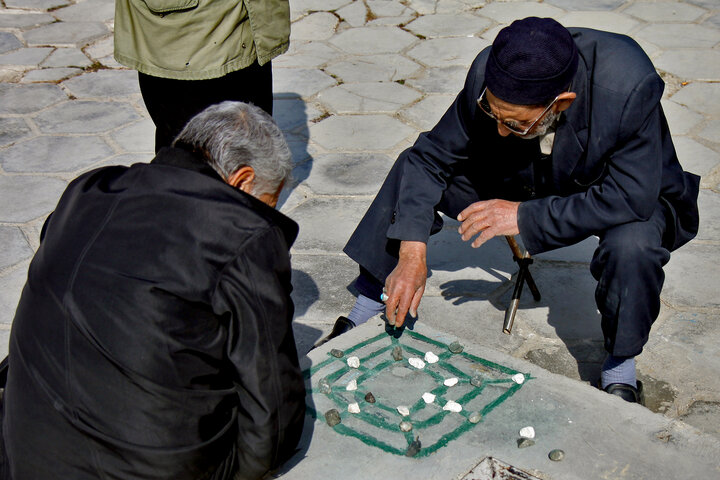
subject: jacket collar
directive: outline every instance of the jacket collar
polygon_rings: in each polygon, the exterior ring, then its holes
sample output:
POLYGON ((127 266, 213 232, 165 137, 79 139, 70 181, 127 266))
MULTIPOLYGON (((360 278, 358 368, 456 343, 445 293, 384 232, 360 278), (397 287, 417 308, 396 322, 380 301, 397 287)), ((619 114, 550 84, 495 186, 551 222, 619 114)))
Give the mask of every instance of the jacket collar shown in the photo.
POLYGON ((171 147, 162 147, 150 164, 181 168, 202 174, 215 179, 223 184, 226 188, 231 190, 236 195, 238 200, 280 228, 285 238, 288 248, 294 243, 298 233, 298 227, 297 223, 285 215, 254 197, 226 183, 219 174, 196 153, 183 148, 171 147))

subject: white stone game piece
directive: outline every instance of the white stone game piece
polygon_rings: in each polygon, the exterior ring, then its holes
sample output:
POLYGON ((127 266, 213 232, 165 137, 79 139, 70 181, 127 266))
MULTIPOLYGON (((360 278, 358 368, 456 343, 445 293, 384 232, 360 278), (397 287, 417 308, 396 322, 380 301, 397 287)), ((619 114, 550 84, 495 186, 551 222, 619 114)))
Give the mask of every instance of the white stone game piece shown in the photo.
POLYGON ((360 408, 358 403, 357 402, 353 402, 348 405, 348 412, 351 413, 355 414, 360 413, 360 408))
POLYGON ((397 410, 402 416, 408 416, 410 413, 409 408, 406 406, 399 406, 398 405, 397 410))
POLYGON ((356 356, 352 356, 348 358, 347 359, 347 363, 349 367, 354 368, 359 368, 360 364, 360 359, 356 356))
POLYGON ((451 387, 457 384, 459 380, 458 379, 457 377, 452 377, 444 380, 444 382, 443 382, 445 386, 451 387))
POLYGON ((525 380, 525 376, 521 373, 517 373, 519 374, 516 374, 511 377, 514 382, 518 384, 522 384, 525 380))
POLYGON ((433 403, 436 397, 436 395, 428 392, 425 392, 422 396, 422 397, 426 404, 428 404, 433 403))
POLYGON ((533 427, 531 426, 527 426, 520 429, 519 433, 522 438, 534 439, 535 435, 535 431, 533 427))
POLYGON ((427 363, 433 364, 439 361, 439 357, 437 355, 430 351, 429 351, 425 354, 424 358, 427 363))
POLYGON ((457 413, 461 411, 462 410, 462 406, 458 403, 451 400, 450 400, 444 405, 443 410, 449 411, 457 413))
POLYGON ((423 369, 425 366, 425 362, 419 358, 416 357, 412 357, 408 359, 408 362, 413 366, 419 369, 423 369))
POLYGON ((353 391, 357 390, 357 379, 351 379, 353 380, 349 381, 346 387, 346 390, 349 391, 353 391))

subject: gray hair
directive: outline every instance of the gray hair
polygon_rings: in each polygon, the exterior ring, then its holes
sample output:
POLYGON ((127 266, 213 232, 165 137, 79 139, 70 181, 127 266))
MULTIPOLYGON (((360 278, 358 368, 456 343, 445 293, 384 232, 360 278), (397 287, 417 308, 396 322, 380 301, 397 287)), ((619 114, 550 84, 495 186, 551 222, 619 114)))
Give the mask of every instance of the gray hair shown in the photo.
POLYGON ((226 101, 207 108, 192 118, 174 140, 173 146, 184 145, 203 154, 206 162, 226 180, 235 172, 246 165, 252 167, 255 172, 255 182, 252 194, 256 196, 266 193, 274 193, 291 173, 292 168, 291 155, 283 134, 270 115, 254 105, 235 101, 226 101))

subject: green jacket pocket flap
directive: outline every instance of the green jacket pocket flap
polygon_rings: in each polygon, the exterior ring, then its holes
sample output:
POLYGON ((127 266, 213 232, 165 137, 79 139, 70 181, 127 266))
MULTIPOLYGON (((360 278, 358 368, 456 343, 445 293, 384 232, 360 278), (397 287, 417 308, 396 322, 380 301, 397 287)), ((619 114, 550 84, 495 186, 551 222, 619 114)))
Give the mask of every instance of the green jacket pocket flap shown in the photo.
POLYGON ((160 14, 161 13, 168 13, 196 8, 198 4, 199 0, 143 0, 151 12, 160 14))

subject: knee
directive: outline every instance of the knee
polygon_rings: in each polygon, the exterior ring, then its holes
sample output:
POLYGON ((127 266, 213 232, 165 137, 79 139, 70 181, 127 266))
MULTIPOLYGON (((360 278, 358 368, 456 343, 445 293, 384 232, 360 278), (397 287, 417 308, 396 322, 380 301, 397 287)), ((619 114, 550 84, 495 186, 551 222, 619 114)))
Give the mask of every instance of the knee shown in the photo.
POLYGON ((668 250, 661 246, 661 239, 642 234, 635 229, 625 229, 628 233, 609 235, 602 239, 594 260, 606 265, 611 264, 622 270, 637 269, 641 270, 662 268, 667 262, 670 256, 668 250))

